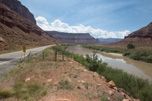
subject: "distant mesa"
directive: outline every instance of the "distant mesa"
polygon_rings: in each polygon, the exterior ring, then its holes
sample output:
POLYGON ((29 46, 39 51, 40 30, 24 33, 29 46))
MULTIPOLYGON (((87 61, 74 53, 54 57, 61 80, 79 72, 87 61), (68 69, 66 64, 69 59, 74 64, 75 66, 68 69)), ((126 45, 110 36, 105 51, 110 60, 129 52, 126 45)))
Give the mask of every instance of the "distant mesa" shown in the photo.
POLYGON ((126 44, 131 43, 141 46, 152 46, 152 21, 150 24, 145 27, 142 28, 132 33, 125 37, 125 39, 120 41, 121 42, 115 43, 117 44, 121 44, 122 45, 126 44))
POLYGON ((0 50, 8 50, 15 47, 19 47, 24 44, 27 46, 39 46, 52 44, 57 42, 56 40, 51 37, 36 25, 36 22, 32 13, 24 6, 17 0, 0 0, 0 50))
POLYGON ((46 31, 46 33, 47 33, 57 40, 63 43, 67 43, 80 44, 97 44, 98 42, 98 40, 97 40, 88 33, 68 33, 64 32, 50 31, 46 31))
POLYGON ((118 38, 96 38, 98 39, 100 43, 105 44, 109 44, 117 42, 122 40, 124 39, 118 38))

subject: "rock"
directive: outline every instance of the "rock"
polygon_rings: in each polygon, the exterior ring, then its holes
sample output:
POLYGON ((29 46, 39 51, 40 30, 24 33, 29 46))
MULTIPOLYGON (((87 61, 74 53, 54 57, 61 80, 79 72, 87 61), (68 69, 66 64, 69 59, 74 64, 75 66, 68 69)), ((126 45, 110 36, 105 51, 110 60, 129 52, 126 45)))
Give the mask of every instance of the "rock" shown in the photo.
POLYGON ((98 84, 96 85, 101 86, 103 84, 98 84))
POLYGON ((112 94, 116 93, 112 90, 110 90, 109 93, 110 95, 114 95, 112 94))
POLYGON ((30 78, 26 78, 25 82, 27 82, 31 80, 30 78))
POLYGON ((117 87, 113 87, 113 89, 117 91, 119 89, 117 87))
POLYGON ((87 69, 83 69, 84 72, 89 71, 87 69))
POLYGON ((72 64, 74 62, 68 62, 72 64))
POLYGON ((135 99, 132 101, 141 101, 139 99, 135 99))
POLYGON ((129 101, 129 99, 124 99, 121 101, 129 101))
POLYGON ((111 88, 115 87, 115 83, 111 80, 112 81, 108 82, 109 87, 111 87, 111 88))
POLYGON ((77 82, 81 83, 85 83, 85 81, 83 80, 78 80, 77 82))
POLYGON ((93 77, 98 77, 99 75, 95 72, 93 72, 93 77))
POLYGON ((70 99, 66 99, 62 98, 64 99, 61 98, 60 99, 50 100, 53 101, 72 101, 70 99))
POLYGON ((100 77, 100 79, 104 80, 102 81, 107 81, 105 77, 103 76, 100 77))
POLYGON ((0 38, 0 42, 5 42, 5 41, 1 36, 0 38))
POLYGON ((50 82, 53 80, 51 79, 46 80, 49 82, 50 82))
POLYGON ((121 92, 121 95, 125 97, 126 94, 123 92, 121 92))
POLYGON ((78 89, 85 89, 85 87, 81 85, 77 86, 78 89))

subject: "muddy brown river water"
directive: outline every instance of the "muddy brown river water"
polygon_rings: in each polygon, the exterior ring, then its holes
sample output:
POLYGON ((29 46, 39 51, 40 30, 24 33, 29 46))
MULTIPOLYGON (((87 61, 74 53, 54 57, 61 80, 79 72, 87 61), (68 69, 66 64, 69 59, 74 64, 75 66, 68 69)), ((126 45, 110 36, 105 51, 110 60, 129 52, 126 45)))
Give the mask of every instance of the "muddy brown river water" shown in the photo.
MULTIPOLYGON (((133 60, 128 58, 129 57, 120 56, 110 55, 100 52, 97 53, 98 59, 102 59, 102 61, 107 63, 107 64, 113 68, 116 68, 124 70, 124 71, 134 75, 141 78, 147 79, 152 82, 152 63, 147 63, 140 61, 133 60)), ((79 46, 69 46, 67 50, 73 53, 80 55, 84 55, 88 54, 91 55, 93 51, 93 50, 86 49, 79 46)))

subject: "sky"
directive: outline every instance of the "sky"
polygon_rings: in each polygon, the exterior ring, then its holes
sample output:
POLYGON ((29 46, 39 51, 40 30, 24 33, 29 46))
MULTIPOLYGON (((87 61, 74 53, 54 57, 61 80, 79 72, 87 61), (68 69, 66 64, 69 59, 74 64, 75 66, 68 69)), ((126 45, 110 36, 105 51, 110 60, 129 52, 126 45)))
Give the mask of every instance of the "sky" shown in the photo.
POLYGON ((123 38, 132 32, 133 32, 147 25, 151 22, 152 22, 152 0, 41 0, 19 0, 22 4, 26 6, 34 15, 35 18, 37 22, 37 25, 44 30, 49 31, 71 32, 72 33, 90 33, 93 37, 98 38, 102 37, 103 38, 123 38))

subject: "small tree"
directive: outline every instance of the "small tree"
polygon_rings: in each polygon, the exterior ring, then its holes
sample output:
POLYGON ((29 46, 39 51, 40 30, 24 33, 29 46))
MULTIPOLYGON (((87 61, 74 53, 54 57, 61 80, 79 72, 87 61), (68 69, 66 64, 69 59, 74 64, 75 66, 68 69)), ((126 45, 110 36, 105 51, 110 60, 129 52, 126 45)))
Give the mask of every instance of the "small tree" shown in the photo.
POLYGON ((127 48, 130 49, 134 49, 135 47, 135 45, 130 43, 130 44, 127 45, 127 48))
POLYGON ((62 59, 64 62, 64 58, 65 52, 68 46, 67 45, 65 46, 61 46, 61 48, 60 48, 62 52, 61 55, 62 53, 62 59))
POLYGON ((60 49, 58 45, 53 47, 52 47, 55 52, 54 53, 55 57, 54 58, 55 61, 57 61, 57 56, 58 52, 60 49))

